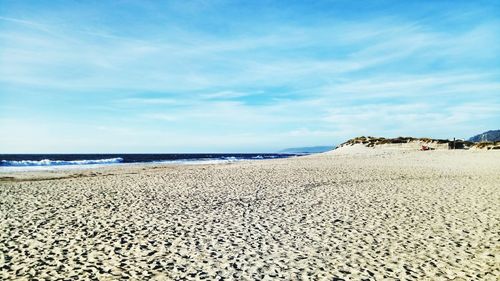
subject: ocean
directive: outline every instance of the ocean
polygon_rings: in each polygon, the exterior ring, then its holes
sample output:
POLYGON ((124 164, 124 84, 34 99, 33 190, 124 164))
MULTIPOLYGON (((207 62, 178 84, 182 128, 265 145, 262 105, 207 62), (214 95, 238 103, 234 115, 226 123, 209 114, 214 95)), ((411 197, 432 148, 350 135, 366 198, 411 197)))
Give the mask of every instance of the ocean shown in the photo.
POLYGON ((0 154, 0 171, 37 170, 42 170, 45 168, 54 168, 93 167, 101 165, 115 165, 137 163, 161 163, 184 164, 221 163, 240 161, 243 160, 259 160, 294 157, 302 154, 264 153, 192 153, 186 154, 178 153, 170 154, 0 154))

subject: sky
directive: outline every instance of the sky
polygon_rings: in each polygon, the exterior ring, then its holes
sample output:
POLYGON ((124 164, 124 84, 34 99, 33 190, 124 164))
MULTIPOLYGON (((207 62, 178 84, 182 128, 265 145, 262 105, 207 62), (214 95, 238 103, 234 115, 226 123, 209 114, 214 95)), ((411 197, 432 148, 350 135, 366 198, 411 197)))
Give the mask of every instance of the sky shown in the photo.
POLYGON ((272 152, 289 147, 323 145, 335 145, 356 136, 466 138, 490 129, 500 129, 500 1, 150 1, 146 0, 128 1, 0 1, 0 153, 227 152, 272 152))

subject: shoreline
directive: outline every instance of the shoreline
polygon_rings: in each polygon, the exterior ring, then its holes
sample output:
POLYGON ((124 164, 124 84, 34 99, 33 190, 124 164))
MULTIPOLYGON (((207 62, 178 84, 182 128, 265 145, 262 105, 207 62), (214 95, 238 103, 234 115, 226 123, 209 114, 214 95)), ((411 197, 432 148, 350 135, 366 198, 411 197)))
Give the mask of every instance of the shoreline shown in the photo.
MULTIPOLYGON (((90 161, 97 162, 109 160, 119 159, 123 161, 123 158, 92 160, 76 160, 66 161, 70 164, 57 164, 57 163, 60 160, 49 160, 47 159, 38 161, 28 160, 22 160, 18 162, 46 162, 54 161, 56 164, 42 163, 30 164, 0 165, 0 175, 15 173, 48 172, 58 172, 88 170, 117 167, 121 167, 142 165, 146 166, 151 165, 204 165, 223 164, 247 161, 256 161, 291 158, 308 155, 309 154, 287 153, 241 153, 233 154, 215 153, 207 154, 191 154, 194 155, 221 155, 221 158, 183 158, 168 160, 157 160, 130 162, 114 162, 106 163, 74 164, 70 162, 83 162, 90 161), (248 158, 237 158, 243 155, 249 155, 254 157, 248 158)), ((154 156, 162 154, 150 154, 154 156)), ((51 153, 45 156, 50 157, 51 153)), ((121 154, 122 156, 126 156, 127 154, 121 154)), ((128 156, 138 154, 128 154, 128 156)), ((113 154, 112 155, 116 156, 120 154, 113 154)), ((175 155, 173 154, 164 154, 165 155, 175 155)))

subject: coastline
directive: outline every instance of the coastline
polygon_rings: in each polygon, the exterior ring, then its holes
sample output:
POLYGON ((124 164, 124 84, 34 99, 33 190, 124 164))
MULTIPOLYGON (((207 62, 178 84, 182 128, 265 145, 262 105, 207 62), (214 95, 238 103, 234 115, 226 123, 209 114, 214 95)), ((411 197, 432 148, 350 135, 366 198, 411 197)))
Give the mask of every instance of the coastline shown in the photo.
POLYGON ((234 279, 269 279, 280 278, 295 280, 316 278, 371 279, 494 280, 499 275, 498 260, 497 230, 500 225, 500 186, 500 151, 405 151, 356 147, 347 147, 330 152, 293 158, 238 162, 216 165, 148 165, 104 167, 82 171, 65 171, 0 175, 14 178, 0 181, 1 225, 0 243, 7 246, 0 259, 0 277, 7 280, 25 277, 51 278, 75 276, 113 280, 118 278, 165 280, 180 278, 213 280, 217 278, 234 279))
POLYGON ((142 165, 146 166, 153 165, 191 165, 220 164, 244 161, 256 161, 271 159, 296 157, 306 155, 306 153, 186 153, 162 153, 158 154, 9 154, 0 154, 0 175, 9 173, 54 172, 76 171, 98 169, 109 167, 122 167, 142 165))

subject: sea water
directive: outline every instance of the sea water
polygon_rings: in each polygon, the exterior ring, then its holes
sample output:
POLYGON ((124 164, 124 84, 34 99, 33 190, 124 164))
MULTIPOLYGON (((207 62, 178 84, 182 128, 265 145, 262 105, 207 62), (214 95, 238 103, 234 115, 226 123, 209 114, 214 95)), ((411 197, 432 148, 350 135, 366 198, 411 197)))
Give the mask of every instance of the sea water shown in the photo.
POLYGON ((232 162, 244 160, 260 160, 293 157, 300 154, 266 153, 191 153, 187 154, 177 153, 172 154, 0 154, 0 172, 21 171, 44 170, 81 168, 89 168, 107 165, 117 165, 139 163, 161 163, 184 164, 199 164, 222 163, 232 162))

